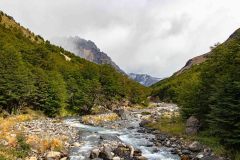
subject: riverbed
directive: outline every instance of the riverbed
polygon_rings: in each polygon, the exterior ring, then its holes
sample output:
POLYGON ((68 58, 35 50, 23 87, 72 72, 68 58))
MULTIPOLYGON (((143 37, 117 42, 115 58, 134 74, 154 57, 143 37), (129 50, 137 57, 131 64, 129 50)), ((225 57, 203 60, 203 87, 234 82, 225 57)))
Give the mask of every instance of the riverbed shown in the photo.
POLYGON ((79 143, 80 143, 79 147, 75 147, 71 148, 69 154, 70 160, 85 160, 89 159, 91 151, 95 148, 98 148, 100 144, 107 143, 112 143, 112 145, 116 145, 115 143, 120 142, 134 147, 134 149, 139 149, 144 157, 150 160, 180 160, 180 157, 176 154, 171 154, 171 148, 164 147, 160 146, 156 146, 154 142, 155 137, 152 133, 141 132, 142 128, 139 125, 141 119, 136 115, 140 113, 135 113, 130 119, 126 120, 120 120, 112 123, 116 124, 117 123, 120 127, 113 129, 109 129, 109 127, 102 127, 86 125, 81 123, 78 118, 74 118, 66 119, 64 122, 70 126, 75 127, 79 130, 79 143))

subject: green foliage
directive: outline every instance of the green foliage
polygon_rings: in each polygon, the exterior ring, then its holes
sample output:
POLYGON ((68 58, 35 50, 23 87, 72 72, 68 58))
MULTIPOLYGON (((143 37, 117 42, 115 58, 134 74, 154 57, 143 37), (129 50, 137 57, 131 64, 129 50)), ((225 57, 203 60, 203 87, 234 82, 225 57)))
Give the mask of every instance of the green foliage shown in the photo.
POLYGON ((26 140, 24 136, 20 134, 20 135, 17 136, 17 140, 18 144, 17 147, 9 147, 11 148, 1 145, 0 146, 0 160, 11 160, 19 158, 25 158, 27 157, 29 152, 30 152, 30 147, 26 142, 26 140))
POLYGON ((202 74, 202 80, 204 85, 208 86, 208 97, 207 105, 209 109, 209 117, 208 122, 210 127, 209 128, 213 134, 217 135, 221 138, 221 142, 225 144, 227 147, 235 149, 240 148, 240 93, 240 50, 239 41, 233 40, 226 42, 226 44, 215 49, 213 52, 214 53, 212 57, 206 65, 202 74))
POLYGON ((21 109, 29 99, 28 99, 34 89, 33 82, 31 78, 31 74, 29 71, 25 66, 23 62, 20 54, 16 53, 17 52, 13 49, 9 48, 4 50, 0 50, 0 62, 1 60, 0 67, 0 106, 4 109, 5 109, 11 113, 16 112, 17 109, 21 109))
POLYGON ((218 46, 213 49, 208 60, 200 65, 191 68, 178 76, 173 76, 153 86, 153 95, 158 97, 163 100, 176 102, 181 108, 182 115, 184 119, 188 118, 189 116, 194 115, 200 119, 201 123, 201 129, 208 133, 208 135, 217 138, 218 143, 224 146, 229 150, 236 152, 240 147, 240 70, 240 43, 239 39, 235 39, 233 38, 218 46))
POLYGON ((30 147, 29 144, 26 143, 26 140, 24 136, 22 135, 18 135, 17 137, 18 145, 17 149, 19 152, 17 157, 22 158, 26 157, 29 151, 30 151, 30 147))
POLYGON ((207 145, 209 147, 213 150, 215 154, 220 155, 226 155, 227 153, 227 151, 226 151, 224 146, 220 143, 220 141, 219 137, 209 135, 209 133, 205 131, 206 132, 201 132, 195 137, 190 137, 194 140, 196 140, 203 144, 207 145))
POLYGON ((38 36, 33 37, 33 33, 17 24, 11 18, 9 23, 15 23, 15 24, 13 28, 0 23, 0 109, 6 110, 10 113, 14 113, 19 112, 24 106, 31 106, 33 109, 42 111, 49 116, 65 115, 66 113, 83 114, 89 113, 94 105, 99 105, 108 107, 112 104, 111 102, 121 101, 123 99, 128 99, 133 103, 144 103, 148 94, 149 94, 148 89, 129 79, 108 65, 99 65, 89 62, 70 53, 59 47, 53 45, 48 41, 45 42, 42 37, 38 36), (66 61, 65 56, 69 57, 71 61, 66 61), (23 32, 28 32, 27 35, 23 32))

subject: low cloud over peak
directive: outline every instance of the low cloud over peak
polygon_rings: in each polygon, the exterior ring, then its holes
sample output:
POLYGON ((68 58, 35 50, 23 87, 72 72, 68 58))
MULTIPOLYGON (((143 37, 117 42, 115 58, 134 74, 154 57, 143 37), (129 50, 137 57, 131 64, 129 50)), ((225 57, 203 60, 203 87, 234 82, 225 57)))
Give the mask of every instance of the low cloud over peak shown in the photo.
POLYGON ((183 66, 188 59, 197 55, 202 54, 208 51, 210 46, 217 42, 222 42, 236 29, 240 27, 240 10, 238 9, 240 2, 237 0, 176 0, 117 0, 70 0, 40 0, 26 0, 22 1, 16 0, 2 0, 0 3, 0 9, 12 16, 19 22, 33 31, 49 39, 59 36, 77 36, 94 41, 100 49, 107 53, 119 66, 127 72, 147 73, 159 77, 163 77, 168 76, 183 66))

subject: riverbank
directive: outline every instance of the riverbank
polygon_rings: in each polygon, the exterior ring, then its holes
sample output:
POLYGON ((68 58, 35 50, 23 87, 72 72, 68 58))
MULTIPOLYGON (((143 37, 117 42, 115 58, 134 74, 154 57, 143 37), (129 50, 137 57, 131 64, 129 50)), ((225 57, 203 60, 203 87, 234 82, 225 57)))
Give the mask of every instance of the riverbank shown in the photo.
POLYGON ((54 119, 48 118, 38 113, 31 112, 31 114, 27 114, 11 116, 7 118, 3 119, 3 117, 0 121, 0 157, 1 160, 16 160, 14 159, 23 160, 35 160, 48 159, 46 160, 55 159, 59 159, 66 160, 68 156, 68 151, 70 146, 75 145, 74 143, 78 138, 78 130, 75 128, 67 125, 60 119, 54 119))

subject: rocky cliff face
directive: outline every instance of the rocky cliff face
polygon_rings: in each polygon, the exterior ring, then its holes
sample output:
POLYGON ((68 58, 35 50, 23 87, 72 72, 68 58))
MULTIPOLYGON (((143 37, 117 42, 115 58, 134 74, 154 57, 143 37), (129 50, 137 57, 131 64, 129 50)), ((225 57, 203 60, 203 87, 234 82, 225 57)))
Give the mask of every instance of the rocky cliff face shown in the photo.
POLYGON ((77 37, 72 37, 56 38, 52 39, 52 42, 62 47, 67 50, 68 50, 81 57, 92 62, 99 64, 108 64, 115 68, 118 71, 122 73, 124 73, 115 62, 113 62, 111 58, 105 53, 100 50, 96 45, 95 43, 89 40, 86 40, 76 36, 77 37))
POLYGON ((181 74, 182 73, 186 70, 187 70, 193 66, 193 65, 197 65, 206 61, 210 53, 208 53, 198 56, 195 57, 187 61, 187 62, 183 68, 182 68, 178 71, 173 74, 176 75, 176 76, 181 74))
POLYGON ((145 86, 150 86, 154 84, 155 83, 156 83, 162 79, 160 78, 152 77, 152 76, 145 74, 140 74, 130 73, 129 76, 130 78, 136 81, 145 86))

